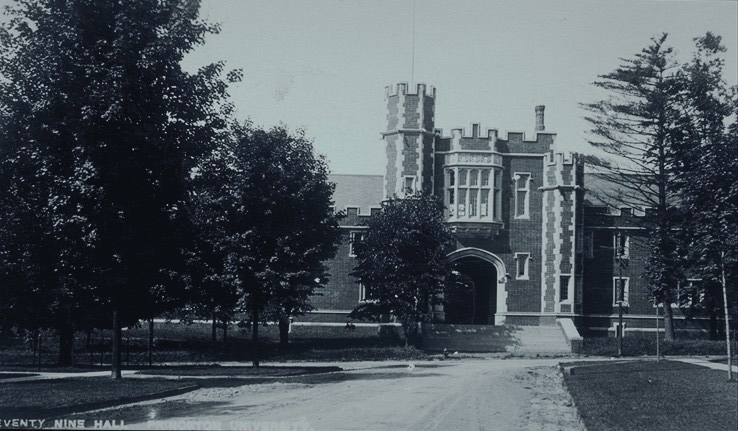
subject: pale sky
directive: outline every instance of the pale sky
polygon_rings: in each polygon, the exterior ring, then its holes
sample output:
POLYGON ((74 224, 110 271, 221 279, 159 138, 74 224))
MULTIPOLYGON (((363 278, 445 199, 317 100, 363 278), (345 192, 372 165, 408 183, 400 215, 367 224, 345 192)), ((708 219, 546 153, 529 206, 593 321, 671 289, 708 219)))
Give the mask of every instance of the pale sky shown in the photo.
MULTIPOLYGON (((721 36, 726 49, 726 77, 729 83, 737 84, 738 3, 734 1, 613 1, 575 0, 456 1, 415 0, 415 64, 413 81, 437 87, 436 126, 444 129, 444 136, 457 126, 469 129, 472 122, 503 131, 524 131, 532 137, 535 105, 546 105, 546 130, 558 132, 558 150, 588 152, 585 132, 588 128, 578 103, 596 101, 604 95, 590 85, 598 75, 612 71, 623 57, 630 57, 648 45, 651 37, 666 31, 682 63, 690 59, 694 39, 709 30, 721 36)), ((313 140, 317 151, 327 156, 333 173, 383 174, 384 153, 380 134, 385 126, 384 89, 389 84, 411 81, 412 60, 413 0, 377 0, 249 1, 229 0, 203 0, 201 17, 222 24, 222 33, 213 36, 187 60, 190 67, 224 59, 228 68, 243 68, 245 80, 230 90, 240 119, 250 118, 260 126, 269 127, 282 122, 292 129, 302 127, 313 140)))
POLYGON ((304 128, 318 152, 327 156, 333 173, 384 174, 384 151, 380 134, 385 126, 384 87, 401 82, 425 83, 437 87, 435 125, 449 135, 451 128, 470 128, 471 123, 503 131, 523 131, 532 138, 535 105, 546 105, 546 130, 558 132, 557 145, 560 151, 590 152, 585 136, 588 128, 578 103, 595 101, 607 95, 591 85, 598 75, 615 70, 621 57, 630 58, 649 44, 651 37, 668 32, 667 42, 676 49, 680 63, 689 61, 694 46, 692 39, 710 31, 721 36, 727 49, 725 75, 729 84, 738 85, 738 1, 718 0, 665 1, 657 0, 327 0, 202 0, 201 18, 222 24, 221 34, 213 35, 185 59, 189 69, 223 59, 228 69, 242 68, 245 79, 230 89, 238 117, 268 128, 282 122, 291 129, 304 128), (413 15, 415 15, 415 57, 413 74, 413 15))

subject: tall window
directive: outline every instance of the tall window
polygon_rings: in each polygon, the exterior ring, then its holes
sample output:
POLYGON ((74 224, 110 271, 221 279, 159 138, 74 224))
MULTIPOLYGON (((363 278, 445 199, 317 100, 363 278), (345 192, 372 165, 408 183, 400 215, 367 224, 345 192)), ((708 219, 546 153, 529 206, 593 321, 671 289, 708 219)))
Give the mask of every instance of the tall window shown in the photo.
POLYGON ((359 301, 362 302, 369 302, 376 301, 376 299, 372 293, 372 291, 366 288, 366 287, 363 283, 359 282, 358 284, 359 288, 359 301))
POLYGON ((467 195, 467 189, 459 189, 458 202, 457 206, 458 210, 457 213, 457 217, 466 217, 467 215, 466 209, 467 195))
POLYGON ((620 232, 618 232, 613 235, 613 247, 615 254, 615 258, 629 259, 629 249, 630 245, 629 236, 620 232))
POLYGON ((623 305, 626 306, 628 305, 629 291, 629 277, 623 277, 621 278, 617 277, 613 277, 613 305, 617 305, 620 300, 622 290, 623 305))
POLYGON ((501 211, 501 206, 502 184, 502 176, 500 171, 494 170, 494 183, 493 194, 494 192, 493 201, 493 219, 498 220, 502 218, 501 211))
POLYGON ((703 290, 699 288, 699 283, 703 280, 699 279, 688 279, 686 283, 679 283, 677 287, 677 304, 686 307, 691 307, 702 302, 705 295, 703 290))
POLYGON ((515 218, 529 218, 529 205, 530 173, 515 173, 514 177, 515 185, 515 218))
POLYGON ((355 246, 358 242, 361 242, 363 238, 363 232, 356 231, 352 231, 349 235, 350 235, 349 240, 349 256, 352 257, 356 257, 355 246))
POLYGON ((489 216, 489 190, 485 189, 481 189, 480 192, 480 216, 485 217, 489 216))
POLYGON ((415 177, 413 176, 405 176, 404 179, 404 189, 403 189, 405 196, 414 194, 416 190, 415 183, 415 177))
POLYGON ((515 253, 516 265, 516 279, 529 279, 529 267, 530 253, 515 253))
POLYGON ((500 215, 499 207, 501 203, 501 196, 500 174, 497 170, 481 168, 448 168, 446 172, 446 188, 445 197, 450 217, 458 219, 483 220, 492 218, 499 219, 500 215))
POLYGON ((567 275, 560 276, 559 291, 559 301, 562 302, 569 300, 569 287, 571 276, 567 275))

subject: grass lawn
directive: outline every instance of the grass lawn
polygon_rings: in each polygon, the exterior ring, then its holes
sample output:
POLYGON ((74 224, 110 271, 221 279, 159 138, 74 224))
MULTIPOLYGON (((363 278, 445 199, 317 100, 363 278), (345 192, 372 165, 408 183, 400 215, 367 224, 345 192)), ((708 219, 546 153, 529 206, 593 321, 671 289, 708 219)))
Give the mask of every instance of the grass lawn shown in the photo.
POLYGON ((31 373, 4 373, 0 372, 0 379, 7 379, 25 377, 35 376, 39 374, 31 373))
POLYGON ((342 371, 340 367, 329 366, 323 367, 292 367, 262 366, 258 368, 254 368, 249 366, 229 366, 207 365, 198 365, 196 366, 169 366, 139 371, 138 374, 155 375, 199 376, 232 376, 236 377, 263 376, 276 377, 306 375, 311 374, 342 371))
POLYGON ((565 383, 588 430, 600 431, 613 430, 662 430, 666 431, 683 430, 736 430, 736 381, 727 381, 725 372, 674 361, 633 361, 618 363, 592 363, 575 366, 573 375, 565 375, 565 383))
POLYGON ((194 385, 192 381, 182 380, 147 379, 130 379, 113 380, 107 377, 69 378, 55 380, 9 383, 0 384, 0 418, 26 417, 33 418, 43 418, 50 414, 55 414, 61 409, 84 404, 112 402, 124 398, 137 397, 167 391, 194 385))

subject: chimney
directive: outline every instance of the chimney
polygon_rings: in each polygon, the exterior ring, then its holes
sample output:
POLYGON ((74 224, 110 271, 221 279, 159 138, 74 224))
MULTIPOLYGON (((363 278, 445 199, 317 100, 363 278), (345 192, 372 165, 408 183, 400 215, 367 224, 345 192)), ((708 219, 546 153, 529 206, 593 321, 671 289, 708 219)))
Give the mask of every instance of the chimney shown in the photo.
POLYGON ((536 120, 535 131, 541 131, 545 130, 544 117, 544 113, 545 107, 544 105, 540 105, 535 107, 536 120))

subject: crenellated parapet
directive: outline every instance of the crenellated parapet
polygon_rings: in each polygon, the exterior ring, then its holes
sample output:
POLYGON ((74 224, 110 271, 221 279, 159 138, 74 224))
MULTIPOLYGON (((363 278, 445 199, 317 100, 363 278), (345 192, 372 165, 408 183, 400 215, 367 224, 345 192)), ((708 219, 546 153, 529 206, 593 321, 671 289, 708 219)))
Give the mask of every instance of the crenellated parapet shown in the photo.
POLYGON ((423 84, 425 83, 416 84, 414 92, 408 92, 409 85, 405 82, 394 85, 386 86, 385 89, 385 98, 389 98, 395 96, 407 95, 414 96, 424 95, 425 96, 435 98, 436 94, 436 89, 431 85, 423 84))
POLYGON ((554 148, 556 141, 556 132, 535 132, 532 139, 528 139, 525 132, 519 131, 501 131, 496 128, 482 129, 479 123, 473 123, 470 128, 457 128, 451 129, 450 134, 444 136, 443 129, 438 128, 433 131, 441 144, 439 149, 446 151, 453 150, 482 149, 482 148, 503 153, 509 153, 540 154, 549 152, 554 148))
POLYGON ((435 98, 436 89, 425 84, 417 84, 414 88, 414 92, 410 92, 407 83, 400 83, 395 86, 386 86, 386 128, 382 135, 385 146, 386 158, 384 197, 401 196, 417 192, 431 193, 433 189, 433 169, 436 136, 434 132, 435 98))
POLYGON ((636 229, 642 229, 648 220, 653 220, 656 214, 655 208, 645 207, 630 207, 626 206, 616 207, 605 205, 584 205, 584 212, 585 228, 636 229))
POLYGON ((381 207, 371 207, 369 214, 364 213, 364 214, 361 213, 360 208, 350 206, 345 209, 345 216, 340 222, 341 227, 353 227, 362 226, 366 225, 370 218, 376 215, 381 211, 381 207))
POLYGON ((559 152, 549 151, 547 158, 546 164, 549 166, 554 166, 558 165, 562 166, 567 165, 578 165, 583 166, 583 161, 579 156, 578 158, 578 153, 568 152, 559 152))
POLYGON ((551 151, 545 156, 544 167, 545 168, 543 186, 538 189, 544 191, 557 189, 570 188, 574 190, 583 190, 583 179, 584 163, 582 158, 576 153, 566 152, 568 153, 556 153, 551 151))

